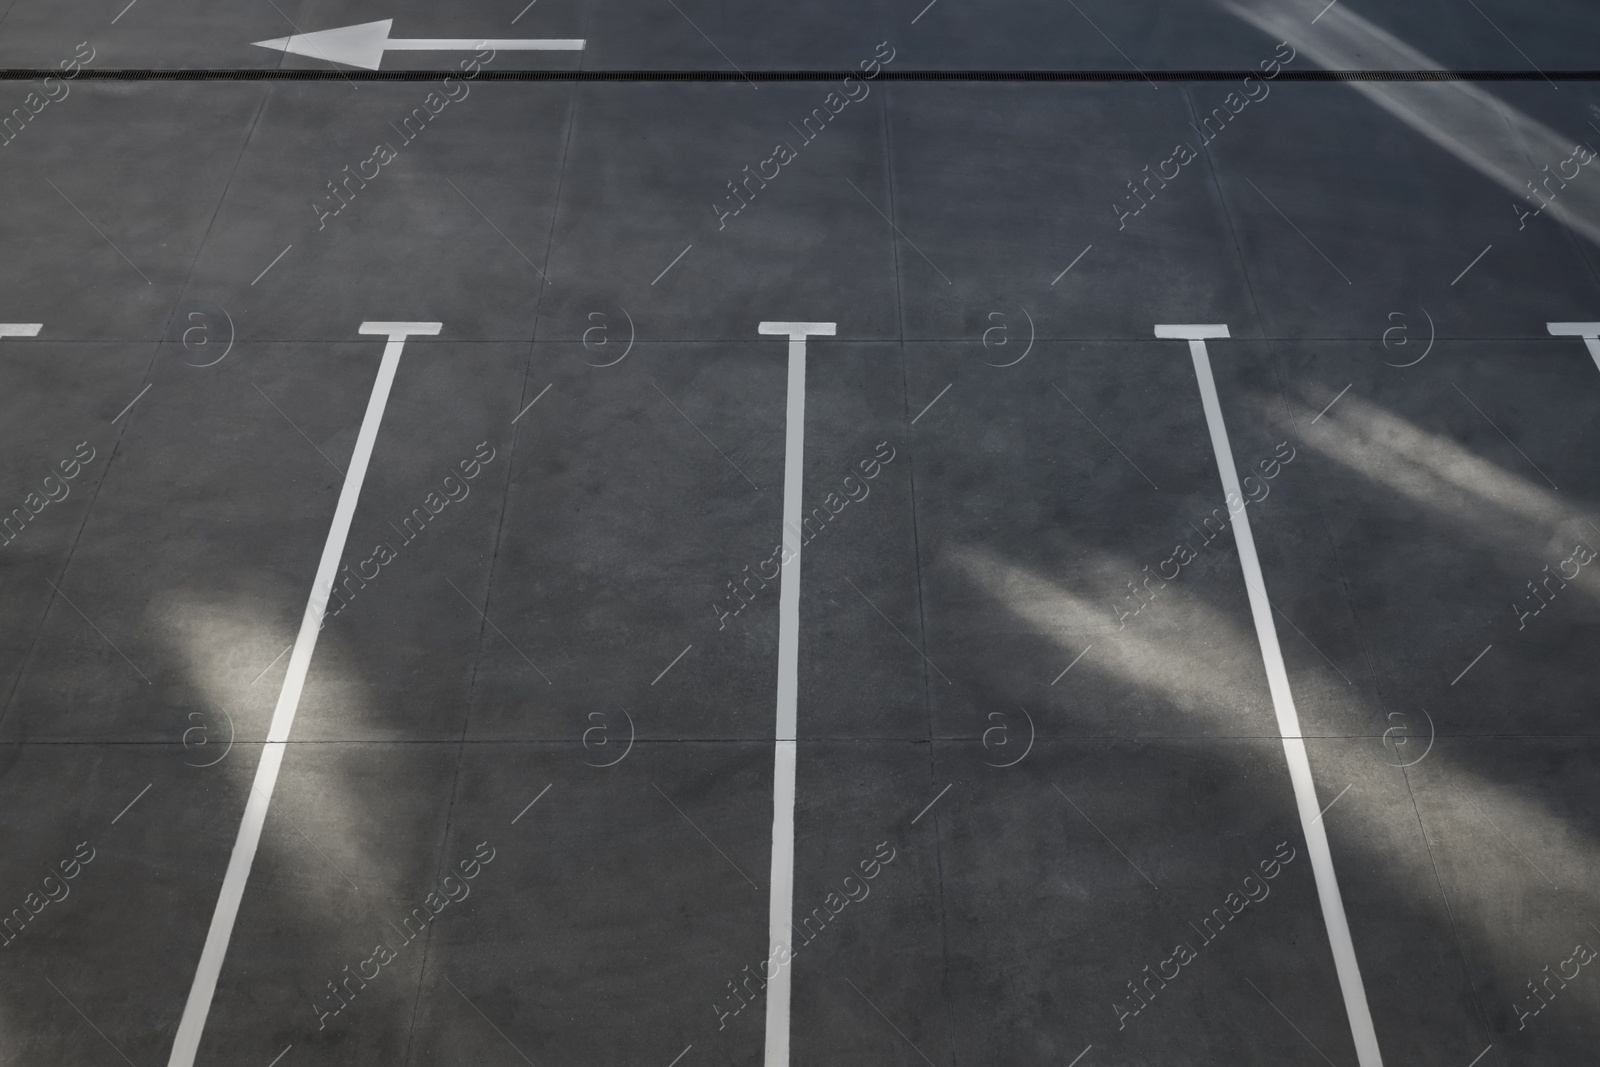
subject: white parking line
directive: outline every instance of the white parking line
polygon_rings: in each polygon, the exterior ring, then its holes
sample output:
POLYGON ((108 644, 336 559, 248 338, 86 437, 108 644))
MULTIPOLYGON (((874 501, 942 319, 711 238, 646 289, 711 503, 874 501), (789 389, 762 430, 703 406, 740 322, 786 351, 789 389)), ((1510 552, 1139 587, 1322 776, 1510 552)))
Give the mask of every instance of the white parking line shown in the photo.
POLYGON ((1549 322, 1546 327, 1551 336, 1578 336, 1582 338, 1597 367, 1600 368, 1600 322, 1549 322))
MULTIPOLYGON (((790 945, 793 907, 795 788, 801 541, 787 532, 800 528, 802 509, 806 350, 807 336, 836 336, 836 322, 760 322, 758 333, 789 337, 785 440, 785 463, 782 514, 785 541, 791 541, 791 558, 780 567, 779 619, 780 623, 776 711, 773 818, 769 912, 769 947, 790 945)), ((789 1067, 791 968, 786 964, 777 968, 768 983, 764 1067, 789 1067)))
POLYGON ((438 335, 442 324, 417 322, 363 322, 359 333, 385 335, 388 339, 341 491, 279 696, 191 989, 180 1022, 167 1067, 193 1066, 261 834, 328 601, 405 340, 412 335, 438 335))
POLYGON ((1227 505, 1231 514, 1252 615, 1299 814, 1360 1067, 1381 1067, 1382 1060, 1332 861, 1313 778, 1268 599, 1263 577, 1205 343, 1206 339, 1229 337, 1226 325, 1156 325, 1155 336, 1188 341, 1227 505), (1241 502, 1236 512, 1231 501, 1241 502))

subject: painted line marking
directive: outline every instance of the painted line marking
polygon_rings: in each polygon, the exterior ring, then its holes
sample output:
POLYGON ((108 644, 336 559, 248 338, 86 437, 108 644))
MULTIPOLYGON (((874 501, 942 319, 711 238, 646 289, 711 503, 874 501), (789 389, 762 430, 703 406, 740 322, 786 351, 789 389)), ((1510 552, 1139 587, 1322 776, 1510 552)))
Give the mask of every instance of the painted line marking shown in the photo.
MULTIPOLYGON (((1360 1067, 1381 1067, 1382 1059, 1334 867, 1326 832, 1318 817, 1320 803, 1278 638, 1247 510, 1242 508, 1234 519, 1235 541, 1298 811, 1315 878, 1321 909, 1360 1067)), ((1226 338, 1229 332, 1224 324, 1206 325, 1159 325, 1154 328, 1158 337, 1187 339, 1225 498, 1244 500, 1205 343, 1206 338, 1226 338)))
POLYGON ((911 821, 911 825, 915 825, 953 786, 953 782, 946 785, 935 798, 927 804, 923 810, 911 821))
POLYGON ((1466 1067, 1474 1067, 1493 1047, 1492 1043, 1481 1052, 1466 1067))
MULTIPOLYGON (((793 913, 794 871, 794 817, 797 753, 796 743, 802 542, 796 538, 791 559, 781 568, 779 600, 779 639, 775 705, 774 764, 769 906, 769 946, 789 945, 793 913)), ((802 511, 807 338, 811 336, 837 336, 836 322, 762 321, 756 331, 762 336, 787 336, 787 363, 783 499, 780 525, 791 530, 800 528, 802 511)), ((782 967, 768 980, 763 1067, 790 1067, 791 967, 782 967)))
POLYGON ((1350 389, 1354 383, 1352 382, 1345 387, 1333 399, 1312 421, 1313 425, 1350 389))
POLYGON ((930 0, 929 4, 923 8, 921 12, 911 20, 911 24, 915 24, 930 8, 939 1, 937 0, 930 0))
POLYGON ((584 39, 508 39, 452 38, 390 39, 393 18, 304 33, 284 16, 298 32, 289 37, 252 42, 256 46, 286 53, 319 57, 327 61, 372 70, 379 70, 385 51, 471 51, 482 48, 498 51, 582 51, 586 45, 584 39))
POLYGON ((294 819, 280 809, 281 813, 295 831, 350 885, 353 890, 360 892, 359 888, 339 866, 311 839, 294 819))
POLYGON ((910 1040, 889 1017, 882 1012, 850 979, 846 978, 846 982, 871 1006, 876 1013, 880 1015, 911 1048, 931 1067, 935 1067, 932 1061, 915 1046, 910 1040))
POLYGON ((510 821, 513 826, 535 804, 546 794, 554 783, 550 783, 531 801, 522 810, 518 815, 510 821))
POLYGON ((946 680, 948 686, 953 684, 950 680, 915 643, 910 640, 857 586, 846 577, 845 580, 873 609, 886 622, 906 641, 933 670, 946 680))
POLYGON ((47 976, 46 981, 57 993, 73 1007, 74 1011, 88 1023, 102 1039, 116 1051, 130 1066, 134 1067, 133 1063, 81 1010, 47 976))
POLYGON ((1529 858, 1515 842, 1500 829, 1475 802, 1457 787, 1451 785, 1454 790, 1476 810, 1479 814, 1535 871, 1539 873, 1552 888, 1559 890, 1558 886, 1529 858))
POLYGON ((174 1041, 167 1067, 193 1067, 253 862, 327 606, 341 560, 384 411, 407 336, 439 334, 441 323, 363 322, 358 331, 363 334, 387 334, 387 341, 333 516, 265 742, 197 968, 174 1041))
POLYGON ((485 1020, 530 1067, 536 1067, 533 1063, 487 1015, 467 998, 465 994, 446 976, 447 983, 485 1020))
POLYGON ((659 274, 649 285, 654 286, 669 271, 681 260, 692 247, 692 242, 659 274))
POLYGON ((1597 367, 1600 368, 1600 322, 1576 323, 1553 323, 1547 323, 1547 329, 1552 336, 1578 336, 1582 338, 1597 367))
POLYGON ((671 661, 650 684, 652 687, 664 677, 687 652, 693 647, 691 643, 671 661))
POLYGON ((504 634, 497 625, 490 620, 486 613, 478 609, 474 603, 446 577, 447 582, 478 615, 511 647, 549 684, 553 684, 547 676, 523 653, 521 649, 504 634))
POLYGON ((116 416, 111 421, 113 424, 124 416, 152 386, 154 383, 148 383, 134 399, 116 416))
POLYGON ((1155 489, 1159 492, 1159 488, 1098 426, 1092 419, 1053 382, 1052 387, 1097 431, 1128 463, 1134 469, 1155 489))
POLYGON ((153 684, 113 642, 91 621, 52 581, 46 580, 61 598, 93 628, 128 664, 148 684, 153 684))
POLYGON ((42 328, 42 324, 38 323, 23 324, 19 323, 0 323, 0 337, 36 337, 42 328))
POLYGON ((693 1048, 692 1044, 684 1049, 673 1061, 666 1066, 668 1067, 673 1067, 693 1048))
POLYGON ((707 842, 738 873, 754 888, 759 891, 759 887, 742 870, 694 821, 653 782, 652 786, 707 842))
POLYGON ((1092 648, 1092 644, 1089 644, 1065 669, 1049 684, 1053 686, 1062 677, 1092 648))
POLYGON ((153 785, 153 782, 144 787, 140 792, 112 821, 112 826, 146 794, 153 785))
POLYGON ((1159 892, 1159 888, 1120 848, 1071 799, 1057 786, 1052 783, 1052 786, 1105 841, 1150 885, 1159 892))
POLYGON ((534 406, 551 387, 554 383, 550 383, 527 405, 510 421, 513 425, 533 406, 534 406))
POLYGON ((1324 815, 1349 791, 1353 783, 1346 786, 1317 816, 1317 820, 1321 820, 1324 815))
POLYGON ((911 425, 913 425, 941 398, 953 386, 953 381, 945 387, 916 417, 911 420, 911 425))
POLYGON ((250 684, 253 687, 278 661, 282 659, 283 655, 291 650, 294 644, 291 642, 284 647, 277 657, 262 670, 250 684))
MULTIPOLYGON (((274 0, 268 0, 269 4, 288 22, 298 35, 305 39, 304 44, 309 47, 316 49, 316 40, 308 35, 302 35, 299 28, 274 0)), ((354 92, 359 90, 355 82, 348 74, 341 71, 341 73, 354 92)), ((335 62, 319 49, 317 49, 318 56, 330 62, 335 62)), ((284 50, 287 54, 290 49, 287 43, 289 38, 279 39, 284 42, 284 50)), ((377 56, 381 63, 381 49, 377 56)))
POLYGON ((1285 1014, 1251 981, 1246 977, 1247 982, 1273 1009, 1286 1022, 1332 1067, 1337 1067, 1333 1063, 1285 1014))
POLYGON ((281 252, 274 259, 250 284, 254 286, 272 267, 286 255, 289 250, 293 248, 292 243, 281 252))
POLYGON ((268 1067, 274 1067, 293 1046, 290 1044, 272 1061, 268 1065, 268 1067))
POLYGON ((1059 274, 1056 277, 1051 284, 1052 287, 1068 272, 1074 267, 1093 246, 1090 244, 1059 274))
POLYGON ((1450 284, 1453 286, 1463 278, 1492 247, 1492 242, 1481 252, 1474 259, 1450 284))
POLYGON ((1330 0, 1330 2, 1316 17, 1311 20, 1311 24, 1314 24, 1336 4, 1339 0, 1330 0))
POLYGON ((1451 687, 1460 681, 1471 668, 1492 648, 1492 644, 1490 644, 1474 658, 1452 682, 1451 687))
POLYGON ((1275 604, 1271 606, 1295 631, 1299 635, 1346 681, 1348 686, 1354 684, 1335 663, 1314 643, 1310 639, 1281 609, 1277 609, 1275 604))

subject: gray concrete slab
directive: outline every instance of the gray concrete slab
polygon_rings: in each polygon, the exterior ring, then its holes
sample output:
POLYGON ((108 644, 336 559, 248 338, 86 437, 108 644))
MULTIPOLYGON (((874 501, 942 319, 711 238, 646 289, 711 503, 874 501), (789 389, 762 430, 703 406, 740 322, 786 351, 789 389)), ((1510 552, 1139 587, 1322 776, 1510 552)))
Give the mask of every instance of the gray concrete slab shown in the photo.
MULTIPOLYGON (((5 972, 3 982, 8 1048, 27 1058, 132 1056, 151 1062, 166 1055, 170 1027, 191 975, 175 958, 195 953, 237 823, 238 806, 232 802, 232 775, 241 765, 242 751, 230 752, 218 763, 199 732, 180 739, 176 725, 170 742, 144 745, 52 744, 5 745, 0 749, 8 810, 31 810, 28 825, 7 825, 5 972)), ((212 740, 226 739, 220 727, 212 740)))
MULTIPOLYGON (((1207 533, 1223 494, 1187 347, 1150 336, 1156 322, 1228 323, 1209 351, 1235 462, 1267 489, 1248 508, 1332 861, 1383 1057, 1444 1067, 1582 1058, 1593 1000, 1580 976, 1514 1007, 1583 933, 1593 862, 1588 725, 1593 575, 1528 589, 1599 525, 1592 446, 1598 370, 1579 339, 1546 337, 1545 322, 1596 319, 1596 227, 1585 173, 1536 217, 1506 207, 1595 118, 1583 83, 1273 85, 1234 115, 1227 83, 884 84, 846 105, 829 83, 484 83, 419 120, 434 83, 77 83, 7 146, 3 320, 47 324, 39 339, 0 340, 0 478, 22 505, 81 440, 97 452, 2 550, 0 766, 0 887, 26 915, 0 986, 0 1050, 18 1062, 161 1062, 171 1052, 384 345, 363 320, 441 321, 440 336, 407 341, 343 555, 358 577, 321 634, 212 1001, 197 1063, 754 1062, 764 1055, 765 993, 751 974, 768 952, 780 611, 767 563, 783 534, 787 346, 760 321, 837 321, 808 347, 796 755, 792 1063, 1354 1062, 1357 1056, 1233 532, 1207 533), (417 938, 397 927, 484 841, 495 854, 417 938), (1196 925, 1281 849, 1295 854, 1218 938, 1196 925), (86 839, 99 851, 58 903, 42 873, 86 839), (400 150, 317 212, 313 199, 391 139, 400 150), (1178 938, 1197 956, 1142 996, 1126 986, 1172 955, 1178 938), (1189 539, 1200 551, 1150 599, 1145 579, 1189 539), (391 936, 394 960, 329 996, 391 936), (1177 179, 1147 177, 1193 138, 1177 179)), ((534 7, 393 8, 397 35, 584 34, 584 55, 508 55, 505 64, 681 68, 851 65, 888 40, 895 67, 1253 66, 1279 39, 1270 20, 1222 5, 966 9, 953 2, 792 11, 544 0, 534 7)), ((1452 65, 1576 64, 1584 15, 1341 3, 1301 30, 1294 67, 1380 65, 1409 52, 1452 65)), ((320 65, 249 48, 249 39, 373 18, 349 4, 181 11, 145 0, 105 21, 95 63, 320 65)), ((22 0, 2 20, 4 64, 80 40, 68 14, 22 0)), ((429 69, 433 55, 406 51, 384 66, 429 69)))
POLYGON ((1591 1040, 1595 989, 1581 980, 1584 968, 1580 961, 1563 967, 1579 942, 1592 947, 1596 935, 1586 916, 1591 912, 1594 824, 1585 796, 1594 771, 1591 743, 1552 738, 1441 741, 1438 761, 1424 761, 1408 772, 1440 892, 1448 898, 1458 938, 1489 1034, 1503 1058, 1561 1056, 1591 1040))
MULTIPOLYGON (((521 422, 500 552, 493 568, 488 613, 508 634, 529 633, 527 652, 549 679, 535 678, 504 640, 484 648, 474 738, 563 737, 597 711, 622 728, 624 708, 643 738, 771 737, 778 597, 770 561, 783 537, 781 408, 784 401, 784 344, 770 339, 737 345, 640 342, 616 363, 594 334, 590 345, 536 345, 525 404, 542 396, 521 422)), ((903 448, 898 346, 833 343, 818 349, 807 369, 813 414, 807 420, 803 588, 817 591, 803 605, 801 639, 807 658, 802 737, 925 737, 922 660, 906 638, 917 635, 911 472, 903 448)))
POLYGON ((305 837, 283 825, 261 887, 247 903, 235 941, 242 963, 265 953, 260 965, 226 969, 205 1054, 222 1058, 272 1056, 291 1043, 308 1058, 328 1062, 458 1061, 464 1057, 514 1055, 509 1046, 578 1056, 644 1054, 715 1029, 716 1017, 687 1007, 711 1000, 747 957, 760 958, 766 897, 739 872, 761 879, 770 811, 728 809, 727 798, 754 792, 770 755, 765 746, 641 745, 627 762, 610 771, 583 766, 582 746, 504 746, 467 753, 455 746, 328 745, 300 760, 298 792, 321 801, 293 814, 305 837), (320 1015, 312 1000, 384 937, 397 958, 364 988, 351 984, 347 1005, 325 996, 320 1015), (462 899, 446 905, 419 937, 405 919, 440 884, 462 899), (473 880, 445 879, 461 862, 492 855, 473 880), (407 808, 389 803, 398 778, 407 782, 407 808), (309 918, 320 932, 283 936, 309 918), (357 887, 344 883, 332 865, 341 867, 357 887), (591 961, 575 974, 573 957, 591 961), (316 840, 327 858, 305 845, 316 840))
MULTIPOLYGON (((1582 301, 1596 279, 1560 226, 1520 224, 1507 183, 1537 179, 1541 167, 1528 156, 1495 86, 1464 102, 1450 85, 1387 84, 1369 93, 1308 91, 1312 86, 1280 84, 1255 113, 1243 112, 1233 122, 1254 121, 1234 140, 1228 127, 1210 144, 1236 240, 1252 271, 1251 288, 1273 337, 1382 336, 1389 312, 1427 308, 1445 337, 1534 336, 1553 309, 1582 301), (1336 139, 1296 137, 1295 130, 1361 128, 1367 149, 1352 155, 1336 139), (1401 109, 1415 121, 1397 120, 1390 109, 1401 109), (1436 123, 1447 116, 1460 125, 1447 129, 1436 123)), ((1192 95, 1201 119, 1223 100, 1198 88, 1192 95)))
POLYGON ((838 320, 842 337, 879 340, 895 336, 893 238, 883 138, 882 87, 858 82, 852 104, 831 84, 710 85, 668 83, 643 93, 624 85, 582 85, 576 95, 563 203, 551 236, 551 281, 538 338, 578 341, 591 312, 622 304, 635 318, 645 338, 747 341, 761 317, 803 314, 838 320))
MULTIPOLYGON (((7 157, 3 181, 7 202, 16 206, 0 224, 0 238, 15 252, 6 266, 7 304, 47 327, 41 337, 61 339, 159 339, 163 334, 232 176, 264 94, 259 86, 174 85, 156 95, 137 85, 79 82, 57 83, 55 103, 36 95, 38 110, 0 149, 7 157), (164 125, 173 114, 193 116, 178 126, 164 125)), ((45 88, 39 83, 5 83, 8 113, 45 88)))
MULTIPOLYGON (((1399 5, 1341 2, 1335 16, 1310 0, 1285 8, 1195 0, 1180 3, 1088 4, 1063 8, 1016 0, 979 9, 943 3, 898 2, 764 10, 700 3, 661 5, 631 0, 540 0, 537 6, 478 2, 441 9, 413 2, 378 9, 342 2, 270 6, 234 0, 223 5, 111 3, 94 10, 65 11, 38 0, 17 0, 0 21, 7 34, 0 61, 14 67, 52 67, 86 39, 95 47, 97 64, 144 68, 327 68, 330 60, 254 47, 253 42, 391 18, 393 38, 582 38, 588 46, 580 52, 501 51, 493 63, 502 69, 751 70, 851 69, 881 41, 890 40, 908 64, 927 69, 1047 69, 1145 71, 1255 68, 1284 32, 1340 49, 1331 65, 1343 70, 1393 67, 1395 45, 1420 58, 1415 65, 1534 72, 1593 68, 1580 42, 1593 16, 1583 5, 1571 1, 1528 12, 1506 2, 1469 7, 1425 0, 1399 5)), ((398 51, 383 56, 384 69, 448 69, 459 58, 444 52, 398 51)))
MULTIPOLYGON (((893 134, 894 218, 904 237, 896 252, 904 291, 904 328, 912 338, 982 337, 1000 312, 1021 329, 1019 308, 1030 310, 1042 335, 1058 337, 1143 337, 1153 321, 1229 321, 1241 335, 1258 332, 1245 274, 1238 269, 1227 213, 1203 160, 1196 159, 1181 172, 1183 183, 1142 208, 1127 184, 1146 180, 1145 170, 1172 156, 1176 142, 1194 138, 1184 87, 1120 84, 1081 86, 1066 94, 1031 85, 891 85, 886 94, 893 134)), ((1223 92, 1205 85, 1193 93, 1223 92)))
POLYGON ((938 816, 946 865, 946 995, 966 1010, 924 1017, 955 1058, 1073 1058, 1091 1045, 1111 1063, 1159 1057, 1211 1057, 1247 1044, 1263 1057, 1285 1060, 1316 1056, 1307 1040, 1332 1058, 1352 1058, 1325 937, 1317 919, 1314 886, 1290 811, 1280 748, 1273 740, 1228 740, 1044 743, 1016 768, 984 770, 954 748, 941 762, 965 770, 969 789, 938 816), (1227 924, 1202 922, 1254 871, 1257 898, 1227 924), (1191 949, 1190 961, 1153 979, 1142 1001, 1126 983, 1142 983, 1178 945, 1191 949), (1029 857, 1021 870, 989 861, 996 852, 1029 857), (1263 882, 1257 867, 1263 860, 1277 866, 1275 878, 1263 882))
POLYGON ((1593 587, 1580 564, 1560 565, 1595 538, 1591 464, 1596 374, 1585 353, 1546 340, 1518 342, 1439 341, 1436 351, 1412 367, 1384 366, 1407 349, 1349 342, 1284 345, 1273 383, 1245 355, 1220 365, 1233 381, 1223 389, 1240 411, 1278 425, 1304 452, 1304 463, 1259 510, 1258 542, 1281 619, 1286 647, 1306 682, 1297 691, 1308 727, 1338 735, 1387 728, 1398 713, 1424 734, 1424 708, 1441 733, 1588 733, 1587 640, 1596 622, 1593 587), (1397 539, 1416 546, 1414 555, 1393 550, 1397 539))

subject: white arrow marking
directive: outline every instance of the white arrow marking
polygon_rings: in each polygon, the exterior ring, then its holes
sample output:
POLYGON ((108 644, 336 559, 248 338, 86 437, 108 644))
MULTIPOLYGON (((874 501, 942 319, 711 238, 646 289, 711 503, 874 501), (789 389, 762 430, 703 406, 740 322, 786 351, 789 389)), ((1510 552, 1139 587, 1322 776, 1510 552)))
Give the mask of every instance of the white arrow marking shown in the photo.
MULTIPOLYGON (((794 823, 801 545, 800 535, 802 507, 806 348, 807 335, 835 336, 835 322, 761 322, 759 334, 789 336, 782 541, 792 544, 792 557, 781 565, 779 612, 780 618, 774 777, 774 803, 769 912, 769 950, 791 947, 794 867, 794 823)), ((764 1067, 789 1067, 790 1036, 791 968, 785 957, 768 980, 764 1067)))
POLYGON ((1227 339, 1230 333, 1225 325, 1156 325, 1155 336, 1188 341, 1215 456, 1233 526, 1249 602, 1317 890, 1360 1067, 1382 1067, 1382 1060, 1337 880, 1307 752, 1280 647, 1260 565, 1205 343, 1206 339, 1227 339))
POLYGON ((387 342, 341 491, 270 726, 193 982, 181 1019, 167 1067, 193 1067, 256 851, 331 592, 334 585, 364 478, 406 338, 410 335, 437 336, 442 324, 434 322, 362 322, 359 333, 387 335, 387 342))
POLYGON ((1598 368, 1600 368, 1600 322, 1555 322, 1547 324, 1548 332, 1554 336, 1577 336, 1582 337, 1598 368))
POLYGON ((382 20, 253 43, 257 46, 372 70, 379 69, 385 50, 430 51, 473 51, 484 48, 500 51, 579 51, 585 48, 585 39, 389 39, 393 19, 382 20))

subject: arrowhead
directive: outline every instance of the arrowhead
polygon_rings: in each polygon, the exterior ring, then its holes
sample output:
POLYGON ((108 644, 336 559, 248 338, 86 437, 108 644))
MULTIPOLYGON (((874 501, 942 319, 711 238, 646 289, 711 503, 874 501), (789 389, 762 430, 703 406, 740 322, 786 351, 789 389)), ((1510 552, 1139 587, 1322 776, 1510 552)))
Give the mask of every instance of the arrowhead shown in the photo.
POLYGON ((372 70, 379 69, 393 19, 384 20, 256 42, 257 46, 372 70))

